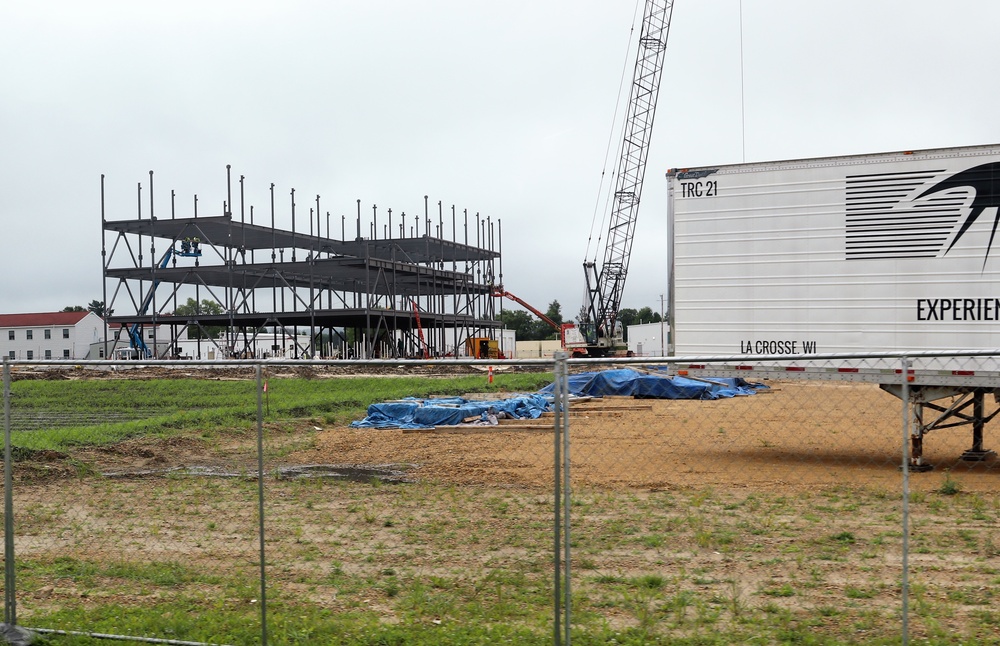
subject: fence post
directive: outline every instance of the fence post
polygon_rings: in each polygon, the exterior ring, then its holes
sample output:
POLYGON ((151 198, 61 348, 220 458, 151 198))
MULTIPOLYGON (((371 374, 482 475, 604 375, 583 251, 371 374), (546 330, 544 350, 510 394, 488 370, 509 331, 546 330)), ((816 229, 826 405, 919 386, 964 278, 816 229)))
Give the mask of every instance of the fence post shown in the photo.
POLYGON ((571 512, 570 447, 569 400, 570 396, 568 381, 567 353, 563 353, 561 359, 564 383, 562 408, 564 412, 562 433, 563 445, 563 467, 562 471, 563 483, 563 490, 564 530, 563 534, 564 550, 564 646, 571 646, 571 615, 572 611, 571 594, 571 545, 570 528, 571 512))
POLYGON ((554 562, 555 566, 554 619, 554 644, 569 646, 571 642, 570 625, 571 621, 570 548, 570 502, 569 405, 568 371, 567 367, 568 353, 558 351, 555 355, 554 384, 554 408, 555 416, 554 439, 554 562))
POLYGON ((910 401, 909 375, 910 361, 907 357, 902 357, 901 362, 902 383, 901 388, 902 410, 902 462, 901 466, 902 478, 902 545, 901 614, 902 646, 908 646, 908 599, 909 593, 908 568, 909 546, 909 502, 910 496, 909 485, 910 443, 910 401))
POLYGON ((3 364, 4 434, 4 543, 5 565, 5 596, 4 623, 8 625, 16 625, 16 599, 15 576, 14 532, 13 503, 12 488, 13 484, 12 473, 11 412, 10 408, 11 390, 11 375, 8 357, 3 357, 3 364))
POLYGON ((561 532, 561 438, 562 418, 564 414, 562 407, 564 380, 561 371, 562 365, 557 355, 554 367, 554 397, 553 401, 554 417, 554 461, 553 465, 554 499, 554 510, 553 529, 554 543, 553 547, 554 587, 553 607, 554 611, 553 622, 553 642, 554 646, 560 646, 562 631, 561 625, 562 619, 561 532))
POLYGON ((264 483, 263 430, 263 390, 262 365, 257 363, 255 372, 256 384, 257 428, 258 486, 259 548, 260 574, 260 602, 261 624, 261 646, 267 646, 267 612, 265 542, 264 494, 265 490, 264 483))

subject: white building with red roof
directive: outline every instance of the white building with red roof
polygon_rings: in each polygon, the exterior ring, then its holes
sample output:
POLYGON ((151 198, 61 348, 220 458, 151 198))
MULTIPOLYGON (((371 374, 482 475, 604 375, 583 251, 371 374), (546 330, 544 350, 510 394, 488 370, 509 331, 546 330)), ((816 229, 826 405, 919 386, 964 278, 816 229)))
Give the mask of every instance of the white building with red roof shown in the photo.
POLYGON ((0 314, 0 356, 16 360, 49 359, 53 360, 74 359, 97 359, 102 357, 90 356, 92 344, 105 341, 105 323, 100 317, 89 311, 65 312, 10 314, 0 314))

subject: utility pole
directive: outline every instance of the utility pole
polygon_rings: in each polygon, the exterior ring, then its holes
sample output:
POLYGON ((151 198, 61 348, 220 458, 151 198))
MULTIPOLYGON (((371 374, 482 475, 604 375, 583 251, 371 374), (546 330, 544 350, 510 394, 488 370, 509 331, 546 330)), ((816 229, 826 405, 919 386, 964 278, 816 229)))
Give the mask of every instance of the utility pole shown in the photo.
POLYGON ((664 324, 665 313, 664 310, 664 295, 662 294, 660 295, 661 305, 661 352, 661 357, 665 356, 665 347, 664 324))

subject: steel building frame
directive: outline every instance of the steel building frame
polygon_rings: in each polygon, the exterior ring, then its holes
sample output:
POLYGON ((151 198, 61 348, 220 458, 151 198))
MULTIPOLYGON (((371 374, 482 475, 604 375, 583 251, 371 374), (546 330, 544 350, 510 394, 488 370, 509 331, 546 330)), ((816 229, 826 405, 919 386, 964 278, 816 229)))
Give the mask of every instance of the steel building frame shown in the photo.
MULTIPOLYGON (((318 195, 315 209, 309 208, 309 233, 295 230, 295 190, 291 190, 292 229, 275 227, 274 184, 270 186, 271 226, 253 223, 253 206, 248 223, 243 202, 244 177, 239 177, 239 220, 232 215, 232 178, 227 165, 227 183, 222 215, 198 216, 196 195, 192 217, 176 217, 175 192, 171 191, 169 219, 155 217, 152 171, 149 175, 149 214, 143 215, 142 183, 139 187, 136 219, 109 220, 105 211, 105 177, 101 176, 102 266, 107 320, 121 346, 129 340, 128 330, 152 328, 151 357, 168 358, 178 355, 178 343, 189 329, 226 328, 223 337, 203 341, 227 357, 267 357, 278 349, 259 346, 264 331, 290 333, 294 340, 307 328, 309 344, 291 349, 293 357, 329 357, 332 338, 339 337, 343 348, 353 335, 352 355, 361 358, 403 358, 411 356, 462 356, 467 337, 495 336, 500 326, 490 289, 501 275, 500 220, 475 214, 474 244, 470 244, 469 213, 464 209, 464 242, 457 242, 458 213, 451 206, 452 240, 445 239, 444 206, 438 201, 438 222, 433 236, 428 199, 424 196, 424 217, 400 215, 397 238, 390 208, 379 239, 378 209, 373 205, 368 237, 362 237, 361 200, 357 200, 356 238, 345 239, 346 216, 341 216, 342 240, 330 237, 328 211, 326 235, 322 235, 318 195), (214 302, 222 313, 176 316, 174 311, 189 298, 214 302)), ((105 339, 105 357, 109 357, 111 341, 105 339)))

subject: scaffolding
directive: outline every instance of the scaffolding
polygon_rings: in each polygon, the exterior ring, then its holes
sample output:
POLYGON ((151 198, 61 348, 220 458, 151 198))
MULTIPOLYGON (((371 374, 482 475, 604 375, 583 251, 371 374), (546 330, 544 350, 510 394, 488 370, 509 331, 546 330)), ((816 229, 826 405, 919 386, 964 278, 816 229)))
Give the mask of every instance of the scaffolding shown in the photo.
POLYGON ((424 195, 422 215, 398 214, 394 223, 392 208, 382 214, 372 205, 370 220, 363 221, 361 200, 356 200, 355 238, 346 239, 347 215, 341 215, 341 238, 331 238, 329 210, 323 233, 319 194, 309 212, 307 232, 296 226, 295 188, 290 191, 291 228, 276 227, 275 184, 270 184, 270 225, 254 223, 254 206, 244 207, 244 176, 239 176, 239 218, 234 217, 231 168, 226 166, 226 195, 220 215, 199 215, 197 194, 189 217, 177 216, 175 191, 170 192, 170 218, 156 217, 151 170, 148 182, 148 213, 143 214, 143 184, 138 183, 136 218, 110 221, 106 215, 105 176, 101 175, 102 259, 105 312, 112 339, 105 339, 103 356, 111 358, 114 348, 126 348, 136 358, 182 358, 182 340, 197 338, 196 358, 202 358, 202 346, 227 358, 265 358, 269 356, 379 358, 464 356, 466 338, 496 337, 500 326, 491 289, 502 280, 500 220, 450 208, 451 240, 445 238, 445 206, 437 201, 436 223, 432 220, 429 199, 424 195), (275 345, 276 336, 295 340, 292 348, 275 345))

